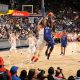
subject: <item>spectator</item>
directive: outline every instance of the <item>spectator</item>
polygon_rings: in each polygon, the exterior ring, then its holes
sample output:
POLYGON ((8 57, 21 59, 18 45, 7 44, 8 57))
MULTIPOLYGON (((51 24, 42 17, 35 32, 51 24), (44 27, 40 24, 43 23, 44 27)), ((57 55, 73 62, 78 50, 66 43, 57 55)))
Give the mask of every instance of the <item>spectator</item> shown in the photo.
POLYGON ((39 80, 43 80, 48 77, 44 76, 45 72, 44 70, 40 70, 39 68, 40 73, 37 75, 37 79, 39 80))
POLYGON ((0 57, 0 80, 6 80, 4 79, 11 80, 12 80, 11 75, 11 73, 5 68, 4 67, 4 62, 2 57, 0 57), (6 74, 6 76, 4 78, 3 76, 6 74))
POLYGON ((27 80, 27 74, 26 70, 22 70, 20 74, 20 79, 23 80, 27 80))
POLYGON ((80 68, 77 72, 77 76, 76 80, 80 80, 80 68))
POLYGON ((12 80, 21 80, 17 75, 17 73, 18 67, 16 66, 12 66, 10 70, 12 76, 12 80))
POLYGON ((68 80, 74 80, 76 79, 72 76, 70 76, 69 75, 68 80))
POLYGON ((54 68, 52 67, 51 66, 48 70, 48 74, 47 79, 50 80, 55 80, 54 77, 54 68))
POLYGON ((61 80, 65 79, 61 68, 59 67, 58 66, 55 74, 55 76, 56 80, 61 80))
POLYGON ((28 75, 28 80, 36 80, 35 71, 35 69, 30 69, 28 75))

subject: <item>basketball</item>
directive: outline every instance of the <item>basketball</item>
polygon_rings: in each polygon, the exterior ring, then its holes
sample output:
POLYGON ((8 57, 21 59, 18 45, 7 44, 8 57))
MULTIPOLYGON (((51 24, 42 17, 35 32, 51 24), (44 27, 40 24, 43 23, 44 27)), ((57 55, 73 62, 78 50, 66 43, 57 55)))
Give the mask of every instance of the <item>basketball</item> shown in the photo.
POLYGON ((53 16, 55 15, 51 12, 47 15, 49 16, 53 16))

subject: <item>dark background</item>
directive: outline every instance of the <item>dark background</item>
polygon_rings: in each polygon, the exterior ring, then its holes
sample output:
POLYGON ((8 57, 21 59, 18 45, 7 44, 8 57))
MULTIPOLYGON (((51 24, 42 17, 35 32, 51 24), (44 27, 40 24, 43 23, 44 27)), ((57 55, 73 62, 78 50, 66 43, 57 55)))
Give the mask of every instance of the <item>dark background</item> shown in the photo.
MULTIPOLYGON (((44 0, 45 2, 46 11, 52 11, 56 13, 60 12, 58 11, 60 10, 69 9, 70 8, 75 11, 80 11, 80 0, 44 0)), ((21 10, 21 5, 23 4, 27 4, 25 5, 29 4, 27 5, 33 5, 34 7, 34 12, 38 12, 36 11, 41 10, 41 0, 13 0, 15 5, 14 8, 14 9, 18 9, 21 10)), ((10 9, 11 7, 12 0, 6 0, 8 1, 4 0, 0 0, 0 3, 6 4, 10 5, 9 6, 10 9)))

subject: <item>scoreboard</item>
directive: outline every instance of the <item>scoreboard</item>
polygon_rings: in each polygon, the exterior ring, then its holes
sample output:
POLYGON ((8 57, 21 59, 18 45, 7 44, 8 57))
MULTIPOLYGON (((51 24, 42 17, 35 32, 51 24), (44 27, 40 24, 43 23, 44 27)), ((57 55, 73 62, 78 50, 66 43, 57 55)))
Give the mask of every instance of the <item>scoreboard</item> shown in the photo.
POLYGON ((5 12, 3 13, 7 12, 8 8, 8 5, 0 4, 0 12, 5 12))

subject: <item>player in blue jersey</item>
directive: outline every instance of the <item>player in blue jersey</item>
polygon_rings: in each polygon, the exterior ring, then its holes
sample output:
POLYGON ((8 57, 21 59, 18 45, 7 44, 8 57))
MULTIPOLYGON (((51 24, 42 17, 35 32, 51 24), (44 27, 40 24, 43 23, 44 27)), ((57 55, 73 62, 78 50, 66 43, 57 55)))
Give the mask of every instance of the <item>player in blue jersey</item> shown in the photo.
POLYGON ((67 43, 67 37, 66 32, 63 32, 63 33, 61 37, 61 55, 65 55, 65 50, 67 43))
POLYGON ((47 43, 47 48, 45 52, 45 53, 47 57, 48 60, 50 56, 50 55, 53 50, 54 46, 54 42, 52 36, 52 30, 49 22, 47 22, 47 25, 44 29, 44 39, 47 43))

